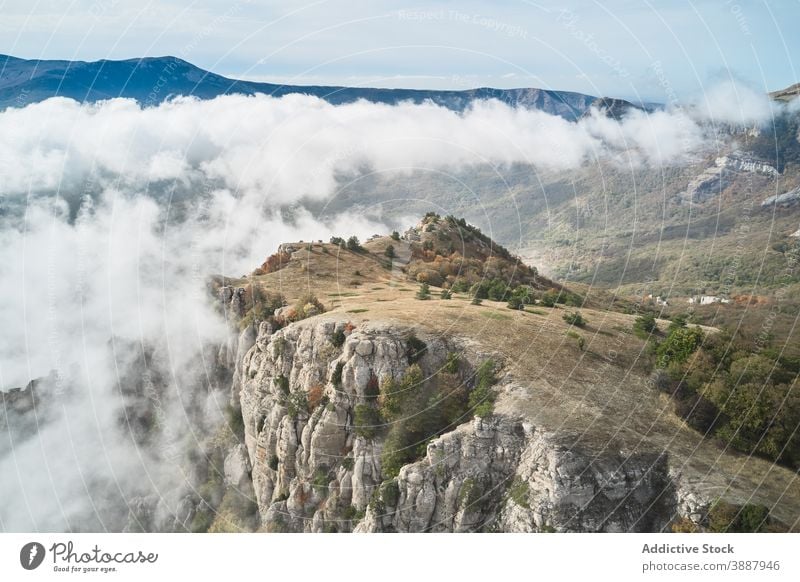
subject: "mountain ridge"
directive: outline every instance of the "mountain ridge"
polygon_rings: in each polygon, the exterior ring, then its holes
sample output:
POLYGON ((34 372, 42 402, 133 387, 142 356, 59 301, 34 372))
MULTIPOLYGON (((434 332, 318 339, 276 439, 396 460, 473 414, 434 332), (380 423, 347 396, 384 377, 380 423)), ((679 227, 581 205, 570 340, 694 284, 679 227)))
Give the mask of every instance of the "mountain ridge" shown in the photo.
POLYGON ((308 85, 298 86, 233 79, 203 69, 175 56, 136 58, 132 59, 87 61, 25 59, 0 54, 0 109, 23 106, 57 96, 72 98, 82 102, 93 102, 116 97, 132 98, 146 105, 156 105, 174 95, 191 95, 203 99, 234 93, 250 95, 262 93, 277 97, 300 93, 319 97, 333 104, 349 103, 362 99, 376 103, 395 104, 408 101, 415 103, 431 102, 460 112, 476 100, 495 99, 510 105, 537 109, 572 120, 578 119, 602 98, 575 92, 533 88, 502 89, 487 87, 459 90, 394 89, 380 88, 308 85))

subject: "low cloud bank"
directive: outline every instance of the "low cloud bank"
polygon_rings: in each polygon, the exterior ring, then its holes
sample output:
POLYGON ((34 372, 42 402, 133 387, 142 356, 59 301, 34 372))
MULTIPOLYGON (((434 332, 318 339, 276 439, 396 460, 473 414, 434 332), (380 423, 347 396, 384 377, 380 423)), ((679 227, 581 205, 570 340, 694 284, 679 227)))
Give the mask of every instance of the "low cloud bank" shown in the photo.
MULTIPOLYGON (((362 102, 336 107, 313 97, 294 95, 281 98, 227 96, 208 101, 182 98, 148 109, 122 98, 87 106, 61 98, 0 113, 0 329, 0 389, 7 390, 52 373, 55 409, 45 415, 32 435, 10 435, 10 449, 0 457, 0 530, 14 531, 118 528, 134 495, 169 496, 189 483, 166 454, 172 437, 184 448, 197 440, 182 394, 203 399, 208 348, 225 341, 228 331, 205 288, 209 274, 241 275, 253 269, 282 241, 326 239, 332 234, 364 236, 387 228, 355 214, 316 218, 297 206, 290 222, 278 210, 310 200, 324 200, 335 194, 338 179, 366 171, 411 171, 422 168, 458 168, 472 164, 530 164, 543 169, 563 170, 610 158, 626 165, 683 163, 708 146, 706 123, 711 119, 727 123, 761 123, 772 110, 750 94, 724 88, 710 94, 705 107, 647 113, 633 110, 619 122, 596 111, 575 123, 535 110, 515 109, 497 102, 477 103, 462 115, 434 105, 380 105, 362 102), (120 417, 125 402, 119 388, 131 374, 165 377, 164 423, 173 428, 153 444, 138 445, 120 417)), ((211 396, 198 404, 203 422, 210 426, 221 419, 220 401, 211 396)))

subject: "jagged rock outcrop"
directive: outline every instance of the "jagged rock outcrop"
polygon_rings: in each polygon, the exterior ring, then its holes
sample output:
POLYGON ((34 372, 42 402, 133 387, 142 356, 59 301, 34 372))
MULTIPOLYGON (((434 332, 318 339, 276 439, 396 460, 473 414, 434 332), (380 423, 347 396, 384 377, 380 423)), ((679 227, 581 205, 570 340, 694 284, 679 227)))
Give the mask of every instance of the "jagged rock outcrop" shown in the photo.
POLYGON ((13 449, 14 441, 19 442, 35 435, 38 430, 52 420, 59 412, 57 405, 66 391, 66 387, 62 386, 63 380, 53 371, 48 376, 30 381, 25 388, 14 388, 6 392, 0 391, 0 455, 4 455, 13 449))
POLYGON ((702 202, 718 194, 730 184, 730 176, 725 173, 723 167, 715 166, 705 170, 688 183, 686 191, 681 196, 686 202, 702 202))
MULTIPOLYGON (((262 528, 268 531, 404 531, 657 531, 667 527, 676 515, 692 515, 700 504, 670 476, 668 456, 659 452, 624 452, 607 448, 595 452, 573 444, 575 439, 522 419, 499 415, 473 419, 429 442, 424 458, 403 466, 395 479, 385 479, 381 465, 383 437, 366 438, 355 433, 354 420, 356 406, 366 403, 379 378, 401 379, 408 368, 409 329, 387 323, 368 322, 355 325, 330 315, 314 317, 275 331, 262 323, 254 343, 240 362, 240 384, 236 386, 245 426, 245 444, 262 528)), ((429 348, 419 363, 427 376, 435 372, 450 349, 466 350, 452 341, 420 333, 429 348)), ((503 383, 514 382, 507 374, 503 383)))
POLYGON ((227 319, 234 321, 244 315, 247 310, 245 289, 241 287, 224 286, 219 289, 219 297, 225 314, 227 319))
POLYGON ((775 167, 767 162, 743 155, 731 154, 716 158, 715 165, 707 169, 690 181, 685 192, 680 197, 686 201, 702 202, 720 193, 731 184, 736 173, 753 173, 770 177, 775 177, 780 174, 775 167))
POLYGON ((800 188, 796 188, 781 194, 770 196, 761 203, 761 208, 768 208, 774 205, 781 206, 789 206, 800 202, 800 188))
POLYGON ((541 432, 528 423, 499 418, 488 420, 475 418, 473 422, 441 437, 429 445, 426 459, 403 468, 397 480, 396 504, 390 505, 384 501, 370 506, 364 520, 357 526, 357 531, 397 531, 412 532, 435 531, 493 531, 516 532, 547 531, 658 531, 669 525, 675 507, 674 487, 668 475, 666 456, 654 454, 625 455, 609 453, 598 456, 570 445, 570 438, 541 432))
MULTIPOLYGON (((353 429, 354 409, 367 400, 367 385, 379 378, 399 379, 408 367, 406 330, 383 324, 366 324, 349 330, 347 322, 318 317, 291 325, 274 333, 266 324, 261 324, 255 343, 242 360, 240 383, 234 390, 239 392, 245 428, 245 442, 251 463, 256 498, 265 526, 275 520, 292 530, 316 531, 315 522, 330 521, 342 529, 348 529, 344 515, 365 510, 374 490, 381 482, 380 443, 357 436, 353 429), (346 340, 338 347, 334 334, 346 334, 346 340)), ((436 354, 447 354, 443 341, 428 337, 431 348, 421 363, 431 370, 436 366, 436 354)))
POLYGON ((716 166, 725 168, 736 171, 742 172, 757 173, 773 177, 779 175, 778 170, 772 165, 762 160, 746 156, 731 154, 716 158, 715 162, 716 166))

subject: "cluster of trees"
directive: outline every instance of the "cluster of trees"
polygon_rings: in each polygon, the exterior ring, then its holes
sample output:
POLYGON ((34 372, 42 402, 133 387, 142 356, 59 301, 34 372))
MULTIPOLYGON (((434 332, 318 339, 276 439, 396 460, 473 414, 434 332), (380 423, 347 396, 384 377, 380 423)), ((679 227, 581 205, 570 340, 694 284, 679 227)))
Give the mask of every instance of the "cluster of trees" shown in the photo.
POLYGON ((285 297, 279 293, 266 291, 255 285, 248 287, 245 299, 250 307, 239 321, 240 330, 249 326, 258 324, 263 321, 269 321, 274 329, 278 329, 291 322, 300 320, 325 312, 325 307, 314 294, 306 294, 300 297, 288 311, 283 318, 275 318, 275 312, 288 304, 285 297))
POLYGON ((344 238, 335 236, 330 238, 330 244, 338 246, 341 248, 349 250, 353 252, 363 252, 364 249, 359 240, 357 236, 352 236, 345 240, 344 238))
POLYGON ((291 254, 280 251, 269 256, 260 267, 253 272, 254 276, 258 276, 275 272, 281 269, 287 265, 291 259, 291 254))
MULTIPOLYGON (((507 260, 514 261, 519 260, 512 256, 508 249, 492 240, 489 236, 485 235, 479 228, 466 222, 464 218, 457 218, 452 215, 447 215, 444 220, 447 224, 458 231, 461 239, 465 242, 470 242, 474 240, 478 240, 488 245, 493 253, 507 260)), ((435 213, 429 213, 434 215, 439 218, 435 213)))
POLYGON ((519 289, 524 286, 519 286, 511 288, 505 280, 500 278, 486 279, 472 285, 469 289, 469 294, 474 297, 496 301, 502 301, 519 289))
POLYGON ((553 307, 558 304, 574 307, 578 307, 582 306, 584 302, 584 298, 576 293, 574 293, 565 289, 550 289, 542 293, 541 293, 536 296, 540 304, 546 307, 553 307))
POLYGON ((453 366, 451 361, 431 379, 425 380, 419 365, 413 364, 399 382, 387 378, 380 386, 377 415, 386 423, 388 430, 382 453, 382 469, 386 478, 395 478, 402 466, 424 456, 429 442, 436 437, 463 422, 472 414, 484 417, 492 414, 494 399, 493 386, 496 381, 494 374, 494 364, 488 360, 475 372, 473 389, 469 390, 466 382, 461 379, 457 372, 459 365, 453 366))
POLYGON ((501 278, 484 279, 471 285, 463 278, 458 278, 450 288, 452 292, 462 293, 467 292, 474 298, 508 302, 508 307, 512 309, 520 309, 525 306, 538 302, 548 308, 560 304, 577 307, 583 304, 583 297, 575 293, 565 290, 548 289, 547 291, 539 291, 531 285, 510 283, 505 279, 501 278))
POLYGON ((755 454, 796 469, 800 467, 800 395, 796 385, 800 367, 800 358, 786 357, 777 350, 750 345, 740 337, 727 332, 705 335, 699 327, 690 327, 679 318, 672 323, 663 340, 652 334, 652 348, 657 369, 654 375, 656 388, 672 395, 676 412, 691 426, 707 435, 712 435, 728 446, 749 454, 755 454))
POLYGON ((245 298, 246 304, 251 306, 239 322, 240 329, 244 329, 247 327, 270 319, 276 310, 282 307, 286 304, 285 298, 282 294, 265 291, 256 285, 251 285, 247 290, 245 298))
POLYGON ((578 310, 574 312, 568 312, 564 313, 562 317, 565 322, 571 325, 578 327, 584 327, 586 324, 586 322, 582 315, 578 310))
POLYGON ((408 274, 419 282, 426 282, 435 286, 452 286, 460 277, 470 285, 486 280, 500 279, 513 286, 523 283, 534 283, 537 275, 536 270, 524 264, 518 257, 511 255, 508 250, 494 242, 477 228, 466 223, 464 219, 448 216, 443 219, 436 213, 428 213, 424 219, 425 229, 421 243, 412 244, 412 256, 415 260, 409 266, 408 274))

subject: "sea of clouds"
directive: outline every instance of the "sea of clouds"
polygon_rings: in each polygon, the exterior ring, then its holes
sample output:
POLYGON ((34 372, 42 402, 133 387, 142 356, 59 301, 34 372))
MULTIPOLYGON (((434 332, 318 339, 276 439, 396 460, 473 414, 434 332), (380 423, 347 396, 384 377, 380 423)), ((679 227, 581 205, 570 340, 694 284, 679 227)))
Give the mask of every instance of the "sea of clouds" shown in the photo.
MULTIPOLYGON (((527 164, 543 170, 566 170, 606 160, 632 167, 687 163, 712 146, 713 123, 751 125, 766 122, 775 110, 765 96, 729 83, 715 87, 693 105, 649 112, 634 110, 618 121, 595 111, 574 123, 537 110, 517 109, 495 101, 478 102, 462 113, 431 104, 390 106, 363 102, 335 106, 311 96, 225 96, 205 101, 182 97, 147 109, 126 98, 85 105, 61 97, 0 113, 0 377, 0 391, 26 385, 30 380, 54 374, 59 404, 29 437, 10 436, 11 450, 0 459, 0 531, 23 531, 119 528, 98 500, 102 491, 114 491, 113 503, 127 503, 132 495, 161 494, 189 483, 164 457, 164 442, 145 448, 135 443, 118 417, 125 402, 119 384, 145 352, 158 354, 147 363, 170 384, 165 397, 166 418, 190 432, 180 395, 206 378, 204 349, 226 341, 229 330, 206 287, 211 274, 240 276, 251 271, 282 242, 385 232, 389 226, 355 213, 313 216, 302 203, 331 199, 342 179, 365 172, 411 172, 418 168, 456 169, 471 165, 527 164)), ((219 400, 204 402, 209 424, 221 420, 219 400)))

